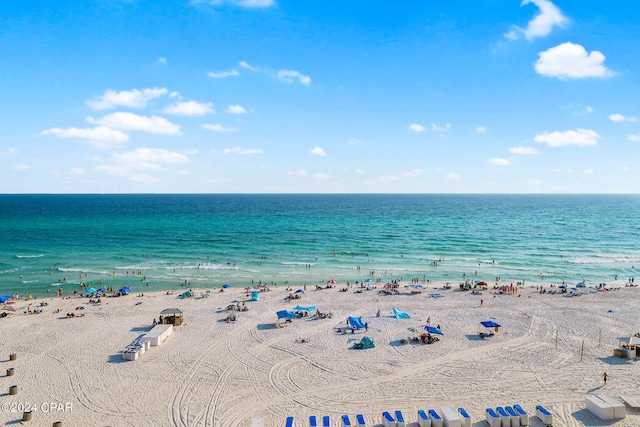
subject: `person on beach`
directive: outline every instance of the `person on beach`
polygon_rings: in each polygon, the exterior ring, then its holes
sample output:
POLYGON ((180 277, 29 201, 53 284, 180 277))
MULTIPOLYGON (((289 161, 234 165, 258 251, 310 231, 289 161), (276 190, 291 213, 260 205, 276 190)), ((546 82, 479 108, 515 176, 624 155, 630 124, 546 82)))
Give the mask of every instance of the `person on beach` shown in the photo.
POLYGON ((604 373, 603 373, 602 377, 604 382, 604 386, 608 385, 607 384, 607 382, 608 376, 606 372, 604 373))

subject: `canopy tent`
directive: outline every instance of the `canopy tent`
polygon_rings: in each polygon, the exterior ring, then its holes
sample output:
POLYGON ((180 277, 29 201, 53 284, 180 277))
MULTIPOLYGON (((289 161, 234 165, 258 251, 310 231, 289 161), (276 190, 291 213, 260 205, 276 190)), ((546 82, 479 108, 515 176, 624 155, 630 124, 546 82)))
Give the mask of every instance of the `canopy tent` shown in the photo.
POLYGON ((363 323, 362 321, 362 317, 348 317, 347 321, 349 325, 356 328, 357 329, 368 329, 368 323, 363 323))
POLYGON ((0 303, 4 304, 5 303, 13 297, 11 296, 0 296, 0 303))
POLYGON ((192 291, 190 290, 188 291, 186 291, 179 295, 181 299, 192 297, 193 295, 192 291))
POLYGON ((406 319, 410 318, 410 315, 407 313, 399 310, 395 308, 393 308, 393 312, 396 319, 402 319, 400 318, 406 319))
POLYGON ((294 310, 312 312, 316 310, 316 306, 302 307, 304 306, 297 305, 298 306, 294 307, 294 310))
POLYGON ((278 319, 284 319, 289 320, 296 319, 296 316, 294 312, 287 310, 281 310, 276 313, 278 317, 278 319))
POLYGON ((260 299, 259 293, 258 291, 254 291, 251 293, 251 297, 250 301, 259 301, 260 299))
POLYGON ((181 310, 177 308, 169 308, 161 311, 160 316, 161 324, 171 324, 175 326, 179 326, 183 323, 184 319, 183 318, 183 314, 181 310))
POLYGON ((106 288, 102 287, 98 289, 97 288, 97 292, 105 292, 106 290, 106 288))
POLYGON ((94 293, 98 291, 95 288, 91 287, 86 290, 89 293, 94 293))
POLYGON ((128 295, 126 294, 130 293, 130 287, 122 287, 118 292, 123 295, 128 295))
POLYGON ((484 327, 489 328, 497 328, 501 327, 501 325, 493 321, 484 321, 480 322, 484 327))
POLYGON ((427 325, 425 328, 425 330, 427 333, 440 335, 444 335, 442 331, 439 328, 427 325))
POLYGON ((223 284, 222 287, 222 288, 226 288, 225 289, 230 287, 230 284, 226 283, 227 284, 223 284))

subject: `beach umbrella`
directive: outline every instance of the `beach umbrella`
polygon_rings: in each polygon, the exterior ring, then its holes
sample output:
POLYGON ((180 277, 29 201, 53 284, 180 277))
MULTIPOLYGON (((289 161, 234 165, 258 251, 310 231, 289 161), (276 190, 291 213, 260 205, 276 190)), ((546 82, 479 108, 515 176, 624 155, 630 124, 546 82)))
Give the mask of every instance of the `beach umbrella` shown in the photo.
POLYGON ((370 283, 373 281, 371 279, 367 279, 366 278, 365 283, 370 283))
POLYGON ((223 285, 222 284, 222 288, 229 288, 230 286, 231 285, 227 283, 223 285))
POLYGON ((293 293, 300 293, 304 294, 304 291, 301 289, 298 290, 293 293))
POLYGON ((95 293, 96 291, 96 289, 92 287, 91 287, 87 289, 87 292, 90 293, 95 293))
POLYGON ((6 302, 12 298, 12 296, 0 296, 0 303, 4 304, 6 302))
POLYGON ((98 289, 97 288, 97 292, 104 292, 107 290, 103 287, 102 287, 98 289))
POLYGON ((557 287, 561 289, 565 289, 568 287, 565 285, 561 285, 557 287))
POLYGON ((425 328, 426 332, 430 333, 431 334, 444 335, 442 331, 439 328, 427 325, 425 328))

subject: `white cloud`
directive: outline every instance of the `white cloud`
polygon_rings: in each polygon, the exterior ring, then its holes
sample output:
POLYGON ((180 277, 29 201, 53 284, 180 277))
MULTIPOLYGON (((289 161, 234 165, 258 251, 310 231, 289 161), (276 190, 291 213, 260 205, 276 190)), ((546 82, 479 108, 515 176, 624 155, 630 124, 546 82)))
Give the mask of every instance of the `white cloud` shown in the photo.
POLYGON ((448 123, 444 126, 446 127, 440 127, 438 126, 434 123, 432 123, 431 126, 431 130, 435 132, 444 132, 450 130, 452 124, 448 123))
POLYGON ((399 178, 395 175, 385 175, 387 176, 383 176, 379 177, 377 181, 380 182, 394 182, 398 180, 399 178))
POLYGON ((533 147, 511 147, 508 149, 510 153, 514 154, 527 155, 536 155, 541 153, 535 148, 533 147))
POLYGON ((365 174, 365 171, 361 169, 356 169, 355 172, 357 174, 365 174))
POLYGON ((181 135, 180 126, 173 123, 162 117, 156 116, 142 116, 127 112, 116 112, 107 115, 99 119, 95 119, 91 117, 86 118, 87 122, 106 126, 117 129, 143 131, 158 134, 181 135))
POLYGON ((586 174, 593 174, 594 172, 594 170, 589 168, 590 169, 587 169, 583 172, 586 174))
POLYGON ((589 106, 586 107, 586 112, 589 113, 593 112, 593 108, 589 106))
POLYGON ((157 61, 158 64, 162 64, 163 65, 167 63, 167 59, 164 57, 159 57, 157 61))
POLYGON ((72 168, 69 170, 69 174, 72 175, 77 176, 85 174, 85 170, 82 168, 72 168))
POLYGON ((461 176, 459 174, 455 173, 450 173, 448 174, 447 174, 446 178, 450 180, 457 180, 461 179, 461 176))
POLYGON ((290 176, 301 177, 307 176, 309 174, 304 170, 299 170, 297 171, 288 171, 287 174, 288 175, 290 176))
POLYGON ((245 108, 239 105, 229 105, 227 108, 226 112, 230 114, 246 114, 247 112, 245 108))
POLYGON ((96 100, 87 101, 87 105, 93 109, 97 110, 112 109, 121 106, 140 109, 146 107, 148 102, 151 100, 167 94, 168 90, 165 88, 147 88, 142 90, 134 89, 130 91, 123 91, 117 92, 113 90, 107 90, 103 96, 96 100))
POLYGON ((297 71, 293 70, 280 70, 277 74, 277 78, 284 81, 288 83, 293 83, 296 79, 302 84, 306 86, 310 84, 311 80, 309 76, 304 75, 297 71))
POLYGON ((178 102, 174 104, 168 106, 164 108, 163 112, 167 114, 189 116, 200 116, 215 112, 213 106, 211 102, 207 103, 203 103, 195 101, 186 101, 184 102, 178 102))
POLYGON ((596 146, 599 138, 600 138, 599 134, 592 130, 584 129, 578 129, 576 130, 571 130, 563 132, 554 132, 548 133, 546 132, 535 136, 534 141, 538 142, 545 143, 550 147, 559 147, 568 145, 587 146, 596 146))
POLYGON ((511 40, 518 39, 521 34, 528 40, 549 35, 554 27, 564 27, 569 21, 555 5, 550 0, 523 0, 521 6, 532 3, 536 5, 540 10, 538 14, 530 21, 525 29, 520 28, 516 26, 512 30, 505 34, 505 37, 511 40))
POLYGON ((488 127, 482 126, 477 126, 475 130, 477 133, 482 134, 486 133, 489 129, 488 127))
POLYGON ((535 71, 542 75, 552 77, 557 77, 563 79, 576 79, 590 77, 596 77, 603 78, 613 76, 614 73, 607 69, 604 65, 605 56, 600 51, 593 51, 588 54, 583 46, 569 42, 567 42, 549 49, 543 52, 539 53, 539 58, 535 65, 535 71))
POLYGON ((624 166, 623 169, 624 172, 628 172, 631 171, 631 168, 627 166, 624 166))
POLYGON ((218 124, 205 124, 201 126, 202 128, 218 132, 235 132, 236 130, 235 128, 231 128, 223 127, 222 125, 218 124))
POLYGON ((25 164, 18 164, 12 167, 14 168, 12 169, 20 171, 26 170, 29 170, 30 168, 31 167, 25 164))
POLYGON ((629 135, 627 138, 629 141, 638 142, 640 141, 640 135, 629 135))
POLYGON ((509 160, 502 158, 492 158, 488 160, 491 164, 499 166, 506 166, 510 164, 509 160))
POLYGON ((316 173, 311 175, 313 179, 326 180, 331 179, 331 175, 324 173, 316 173))
POLYGON ((0 155, 10 155, 15 154, 19 151, 14 147, 9 147, 6 151, 0 152, 0 155))
POLYGON ((238 70, 233 69, 229 71, 207 72, 208 77, 215 78, 225 78, 233 76, 238 76, 239 74, 238 70))
POLYGON ((126 165, 127 168, 134 169, 147 169, 154 170, 161 169, 160 164, 179 164, 188 162, 188 158, 185 154, 169 151, 165 149, 145 148, 138 148, 137 150, 121 153, 114 153, 113 157, 117 163, 126 165))
POLYGON ((125 133, 118 130, 112 129, 106 126, 98 126, 94 128, 69 128, 65 129, 57 128, 53 128, 42 131, 39 135, 53 135, 59 138, 80 138, 89 140, 89 144, 99 148, 112 148, 115 146, 125 143, 129 140, 129 136, 125 133))
POLYGON ((410 124, 408 127, 408 129, 413 131, 416 132, 421 132, 425 131, 425 127, 419 124, 410 124))
POLYGON ((224 154, 233 154, 244 155, 261 154, 265 151, 261 149, 244 149, 240 147, 235 147, 233 148, 228 148, 224 150, 223 151, 224 154))
POLYGON ((529 184, 536 184, 534 185, 542 184, 542 181, 539 179, 526 179, 525 182, 529 184))
POLYGON ((251 71, 255 71, 257 70, 246 62, 244 61, 240 61, 239 64, 240 67, 251 70, 251 71))
POLYGON ((632 122, 637 122, 637 118, 632 116, 625 116, 621 114, 610 114, 608 118, 612 121, 617 122, 621 122, 625 121, 632 122))
POLYGON ((354 138, 350 138, 347 140, 347 144, 352 145, 361 144, 362 142, 361 140, 354 138))
POLYGON ((403 176, 412 177, 422 176, 423 174, 423 170, 417 168, 410 171, 403 173, 403 176))
POLYGON ((315 147, 309 152, 312 154, 320 156, 327 156, 327 155, 324 150, 320 147, 315 147))

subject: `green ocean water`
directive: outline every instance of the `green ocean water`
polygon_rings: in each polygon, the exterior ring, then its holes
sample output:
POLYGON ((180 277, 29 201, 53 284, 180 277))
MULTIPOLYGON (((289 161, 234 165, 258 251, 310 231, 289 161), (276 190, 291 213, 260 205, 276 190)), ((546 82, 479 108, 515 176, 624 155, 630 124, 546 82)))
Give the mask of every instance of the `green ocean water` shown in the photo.
POLYGON ((297 285, 322 283, 332 279, 342 283, 348 281, 410 279, 459 282, 468 279, 474 280, 540 283, 625 283, 634 277, 636 264, 640 269, 640 196, 630 195, 0 195, 0 295, 32 293, 41 297, 62 287, 66 294, 79 289, 80 281, 93 286, 132 287, 132 291, 182 289, 184 285, 201 288, 218 287, 225 283, 243 287, 260 282, 297 285))

